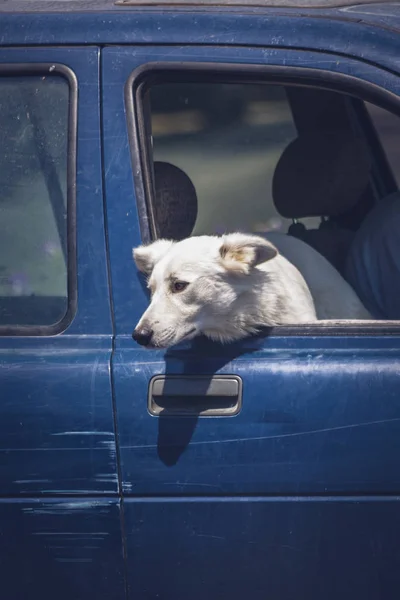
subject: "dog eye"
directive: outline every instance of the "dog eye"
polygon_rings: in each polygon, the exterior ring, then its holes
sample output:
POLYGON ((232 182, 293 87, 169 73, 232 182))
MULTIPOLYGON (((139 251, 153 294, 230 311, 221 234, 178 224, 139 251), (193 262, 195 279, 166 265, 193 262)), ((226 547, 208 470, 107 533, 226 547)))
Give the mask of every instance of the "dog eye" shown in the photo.
POLYGON ((172 291, 175 292, 182 292, 189 284, 188 282, 180 281, 174 281, 172 284, 172 291))

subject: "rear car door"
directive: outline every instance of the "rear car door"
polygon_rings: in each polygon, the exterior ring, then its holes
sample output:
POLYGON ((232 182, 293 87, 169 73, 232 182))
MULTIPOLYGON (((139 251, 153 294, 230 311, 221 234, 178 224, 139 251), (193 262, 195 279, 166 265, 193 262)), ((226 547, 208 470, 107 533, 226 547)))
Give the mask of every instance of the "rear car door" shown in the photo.
POLYGON ((2 135, 0 213, 0 396, 0 573, 2 597, 15 600, 33 596, 47 599, 124 598, 124 585, 115 439, 110 378, 112 335, 104 233, 99 118, 99 49, 95 47, 43 48, 0 48, 0 118, 2 135))
MULTIPOLYGON (((150 299, 132 261, 132 248, 151 239, 157 231, 148 208, 152 199, 151 158, 195 170, 197 161, 217 162, 214 170, 203 169, 195 183, 198 192, 203 184, 211 209, 197 215, 196 230, 233 226, 235 210, 241 210, 241 219, 257 207, 248 200, 242 178, 249 177, 257 189, 257 178, 269 177, 283 149, 297 133, 290 128, 296 105, 288 111, 280 91, 269 95, 268 111, 261 110, 256 97, 246 115, 246 121, 271 127, 254 138, 254 152, 246 162, 249 144, 235 155, 235 140, 227 126, 216 142, 210 133, 196 149, 181 141, 187 133, 201 131, 204 123, 229 121, 223 103, 216 103, 208 90, 189 115, 183 113, 188 96, 170 89, 176 84, 272 84, 284 86, 287 98, 294 84, 308 90, 324 89, 380 103, 398 112, 399 77, 360 60, 329 53, 306 51, 266 47, 278 44, 272 30, 279 31, 279 17, 263 38, 263 48, 203 46, 116 47, 103 49, 103 121, 107 212, 116 336, 112 366, 119 438, 129 586, 132 598, 227 598, 277 599, 397 598, 400 581, 398 541, 400 531, 399 474, 400 409, 398 401, 400 342, 397 324, 282 329, 267 337, 224 346, 201 340, 164 351, 141 349, 130 336, 150 299), (233 183, 221 188, 221 172, 226 168, 217 152, 229 142, 233 152, 224 159, 234 165, 233 183), (236 187, 242 185, 243 205, 229 204, 236 187), (218 201, 228 205, 224 222, 217 223, 218 201), (269 134, 272 138, 273 149, 261 156, 259 151, 269 134), (163 92, 146 101, 158 85, 163 92), (147 125, 152 117, 152 138, 147 125)), ((279 217, 273 212, 268 215, 270 229, 279 217)), ((253 230, 262 219, 258 213, 253 220, 253 230)), ((310 47, 318 42, 309 35, 310 47)))

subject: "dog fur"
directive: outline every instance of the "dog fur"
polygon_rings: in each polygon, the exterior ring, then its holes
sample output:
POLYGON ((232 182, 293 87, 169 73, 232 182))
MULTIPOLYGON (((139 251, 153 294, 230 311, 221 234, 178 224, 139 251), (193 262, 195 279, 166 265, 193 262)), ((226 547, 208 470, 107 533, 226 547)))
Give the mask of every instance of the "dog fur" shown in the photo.
POLYGON ((221 342, 230 342, 256 333, 263 327, 290 324, 312 323, 320 319, 368 319, 369 315, 354 292, 337 271, 317 252, 299 240, 282 234, 273 234, 263 237, 247 234, 235 233, 222 236, 201 236, 188 238, 179 242, 162 239, 133 250, 134 260, 139 270, 148 276, 148 286, 151 292, 151 303, 135 328, 134 336, 144 330, 148 334, 143 345, 150 347, 168 347, 201 334, 221 342), (285 255, 291 255, 292 263, 279 253, 277 245, 282 247, 285 255), (305 278, 292 262, 298 264, 305 272, 305 278), (268 238, 274 239, 275 246, 268 238))
POLYGON ((260 327, 311 322, 317 319, 312 297, 305 281, 299 271, 279 253, 275 246, 266 239, 251 235, 236 233, 221 237, 211 236, 192 237, 178 242, 159 240, 149 245, 139 247, 133 251, 134 259, 139 270, 148 276, 148 286, 152 294, 150 305, 141 318, 135 331, 146 329, 152 332, 151 339, 147 345, 155 347, 167 347, 200 334, 222 342, 237 340, 257 332, 260 327), (175 281, 188 284, 182 291, 174 292, 175 281))
POLYGON ((281 254, 295 266, 302 274, 311 292, 315 306, 318 320, 371 320, 371 316, 364 306, 351 286, 332 265, 327 259, 305 242, 292 236, 277 232, 266 234, 267 239, 275 245, 281 254))

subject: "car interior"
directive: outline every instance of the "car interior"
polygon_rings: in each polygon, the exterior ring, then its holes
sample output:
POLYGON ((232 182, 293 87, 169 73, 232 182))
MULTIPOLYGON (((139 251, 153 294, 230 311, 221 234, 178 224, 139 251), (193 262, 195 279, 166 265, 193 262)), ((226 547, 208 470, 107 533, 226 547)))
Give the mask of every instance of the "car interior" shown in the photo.
MULTIPOLYGON (((195 225, 201 205, 208 204, 210 225, 214 220, 222 221, 221 212, 231 213, 230 197, 224 197, 223 210, 217 214, 214 202, 193 183, 192 175, 200 182, 207 177, 207 144, 213 145, 212 137, 204 131, 209 126, 221 140, 226 136, 234 144, 248 149, 249 135, 242 123, 246 108, 241 107, 238 98, 242 92, 242 104, 251 104, 255 95, 265 113, 264 122, 258 133, 259 153, 266 156, 273 146, 273 138, 279 136, 279 125, 268 117, 274 109, 277 122, 283 113, 277 109, 277 96, 288 104, 295 131, 283 137, 278 156, 269 177, 270 195, 266 202, 280 221, 280 227, 274 227, 274 220, 270 220, 264 231, 278 230, 304 241, 320 253, 345 277, 346 260, 356 232, 365 217, 379 200, 398 189, 390 164, 378 136, 376 127, 364 103, 360 100, 338 92, 298 87, 281 88, 278 94, 271 93, 272 86, 264 86, 267 90, 263 108, 259 99, 260 90, 251 85, 232 86, 231 95, 225 91, 221 97, 227 104, 227 114, 232 96, 232 120, 225 114, 218 127, 218 118, 207 119, 204 115, 199 120, 199 112, 207 113, 211 97, 216 102, 218 93, 204 95, 206 100, 201 107, 201 94, 195 94, 196 84, 157 85, 151 90, 153 178, 153 191, 152 206, 157 236, 179 240, 191 235, 216 233, 211 226, 198 232, 195 225), (184 152, 187 156, 192 152, 196 157, 195 168, 189 162, 190 173, 185 171, 184 152), (179 123, 179 112, 186 114, 186 130, 174 130, 174 123, 179 123), (204 146, 201 153, 196 153, 196 144, 204 146), (235 126, 238 132, 236 141, 231 133, 235 126), (263 145, 262 136, 272 143, 263 145), (158 127, 163 116, 164 128, 158 127)), ((218 233, 229 232, 231 228, 227 227, 218 233)), ((391 115, 398 125, 399 118, 391 115)), ((243 197, 244 207, 248 199, 243 197)), ((254 123, 246 128, 254 128, 254 123)), ((218 180, 215 187, 218 193, 218 180)))

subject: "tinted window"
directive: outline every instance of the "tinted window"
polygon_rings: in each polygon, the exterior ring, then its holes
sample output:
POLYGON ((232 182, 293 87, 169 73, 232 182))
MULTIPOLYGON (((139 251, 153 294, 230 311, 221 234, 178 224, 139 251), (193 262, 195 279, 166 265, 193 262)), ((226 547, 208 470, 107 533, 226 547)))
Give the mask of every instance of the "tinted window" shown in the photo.
POLYGON ((35 75, 23 77, 4 77, 0 79, 0 127, 2 134, 2 144, 0 158, 0 325, 50 325, 62 319, 67 309, 67 177, 69 86, 66 80, 58 76, 44 77, 35 75))

